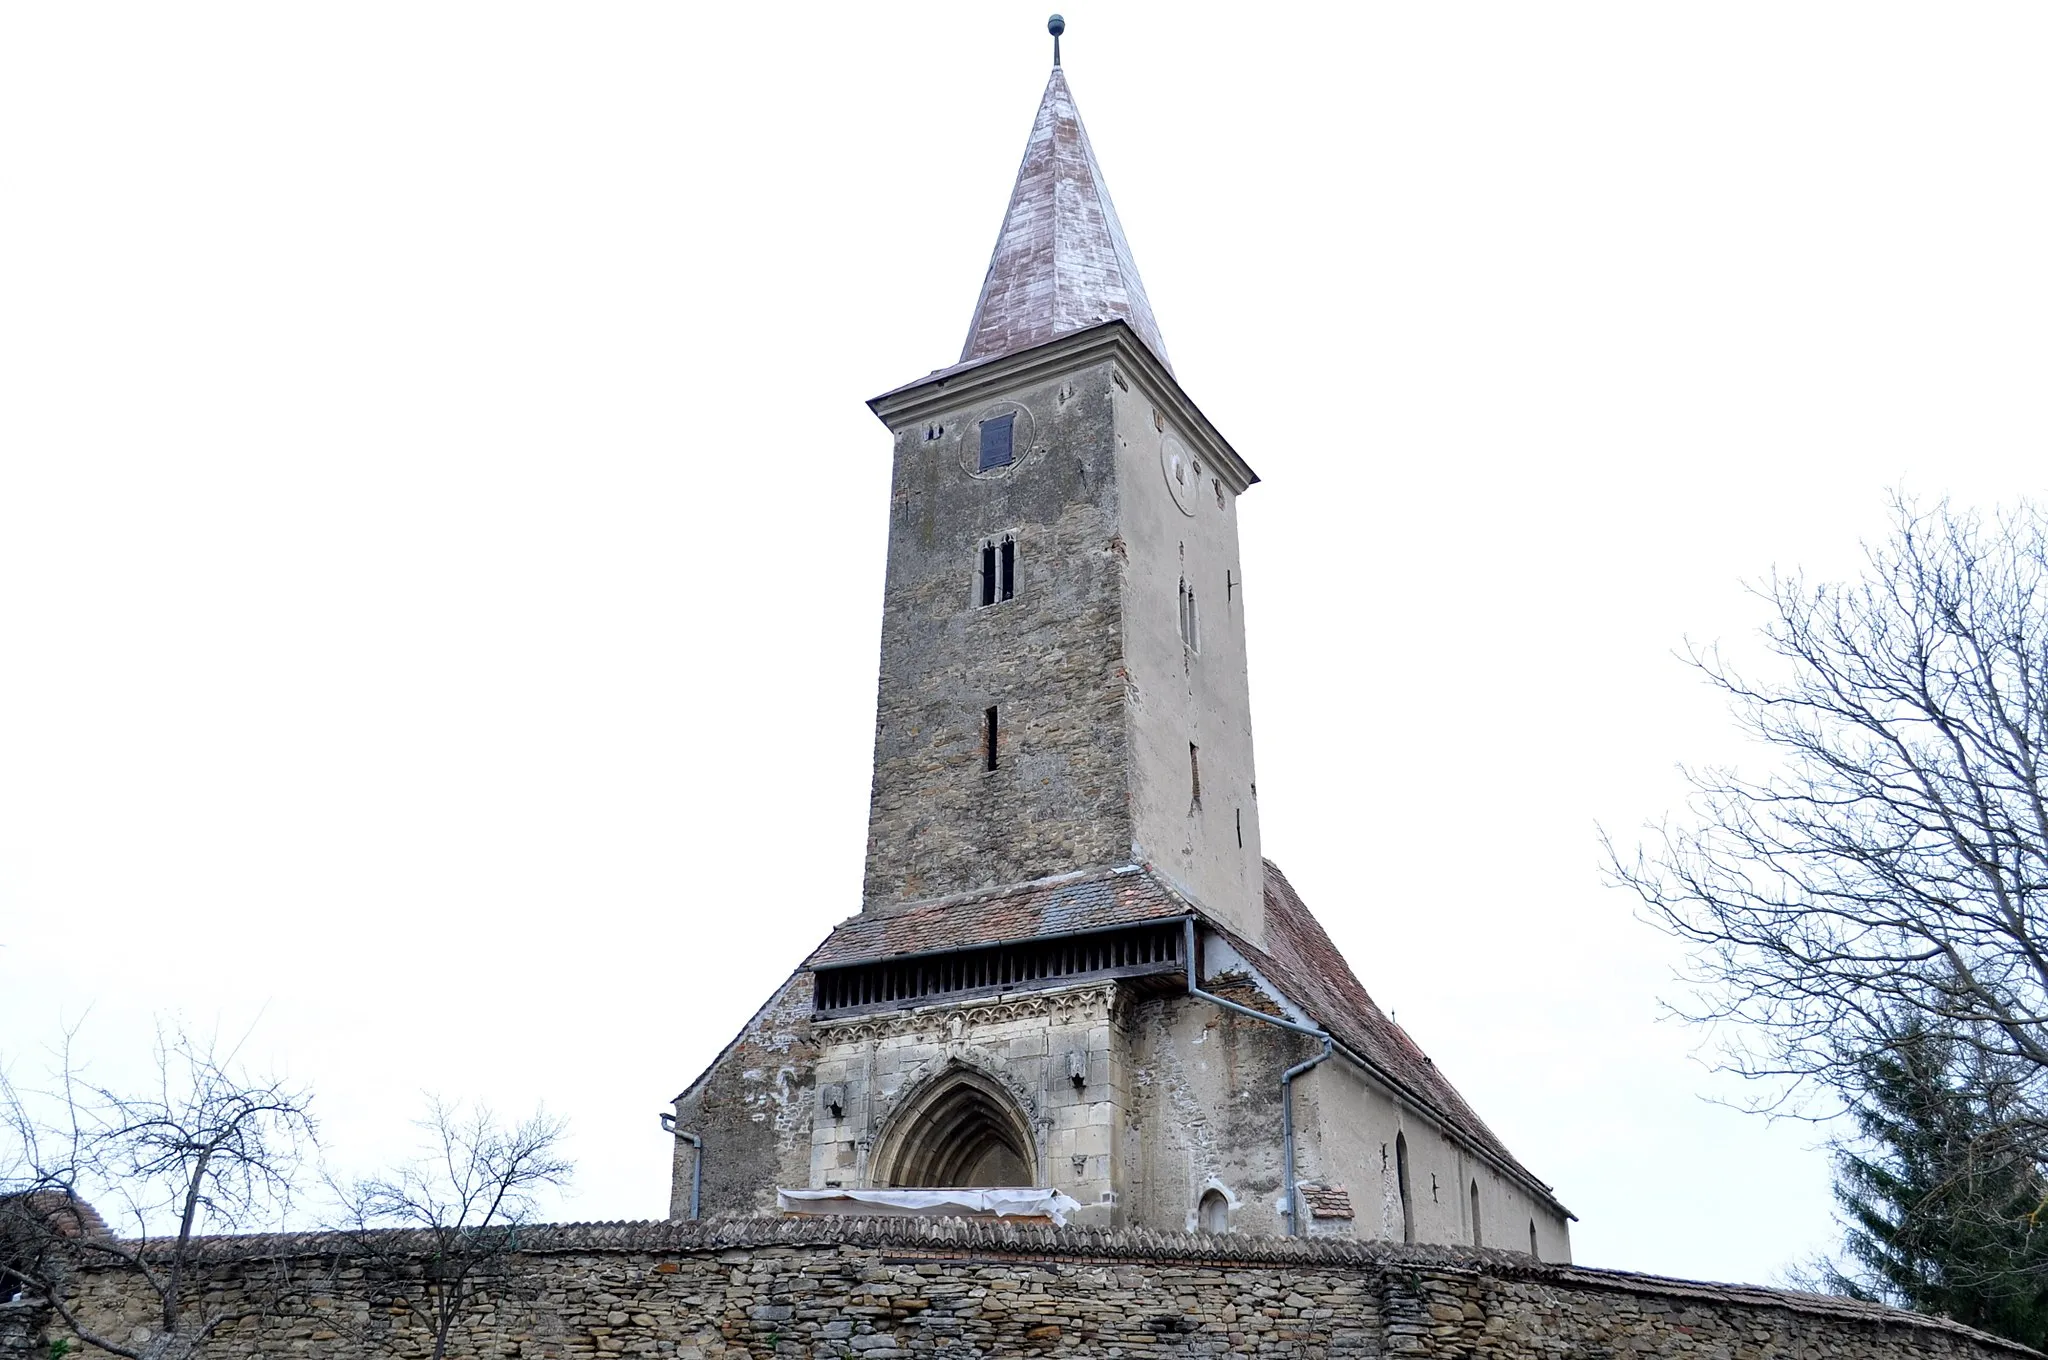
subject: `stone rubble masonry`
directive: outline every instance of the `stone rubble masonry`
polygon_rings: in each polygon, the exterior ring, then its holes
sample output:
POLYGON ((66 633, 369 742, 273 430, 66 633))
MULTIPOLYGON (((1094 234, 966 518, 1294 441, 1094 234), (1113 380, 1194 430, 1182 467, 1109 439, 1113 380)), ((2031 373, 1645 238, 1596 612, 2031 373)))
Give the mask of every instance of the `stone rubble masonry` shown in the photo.
MULTIPOLYGON (((1469 1357, 1473 1360, 1544 1360, 1685 1357, 1689 1360, 1888 1360, 2032 1356, 2036 1353, 1950 1322, 1840 1299, 1537 1263, 1509 1252, 1323 1241, 1041 1228, 1019 1225, 853 1219, 560 1225, 525 1229, 522 1253, 462 1315, 450 1354, 544 1360, 596 1360, 600 1357, 828 1357, 851 1360, 1002 1356, 1089 1357, 1469 1357)), ((203 1242, 194 1293, 216 1307, 252 1309, 217 1332, 205 1354, 235 1358, 425 1356, 430 1342, 414 1316, 349 1258, 344 1236, 218 1238, 203 1242), (282 1265, 293 1289, 255 1310, 282 1265)), ((120 1268, 99 1266, 77 1272, 72 1299, 92 1328, 138 1342, 149 1307, 140 1280, 120 1268)), ((0 1306, 0 1358, 46 1357, 64 1329, 18 1304, 0 1306)))
MULTIPOLYGON (((811 1185, 811 1149, 817 1049, 812 1022, 814 979, 800 968, 777 990, 705 1072, 676 1098, 676 1126, 705 1140, 702 1214, 773 1211, 775 1188, 811 1185)), ((687 1218, 697 1150, 679 1137, 674 1146, 670 1216, 687 1218)))
POLYGON ((1098 357, 1084 367, 971 397, 964 407, 896 426, 890 533, 883 609, 877 722, 864 901, 869 908, 1038 879, 1060 872, 1129 862, 1132 836, 1127 785, 1111 361, 1098 357), (1016 594, 1012 600, 976 607, 981 543, 1015 539, 1016 594), (1014 418, 1015 462, 987 473, 976 472, 980 422, 1005 415, 1014 418), (986 769, 985 709, 998 708, 997 769, 986 769))

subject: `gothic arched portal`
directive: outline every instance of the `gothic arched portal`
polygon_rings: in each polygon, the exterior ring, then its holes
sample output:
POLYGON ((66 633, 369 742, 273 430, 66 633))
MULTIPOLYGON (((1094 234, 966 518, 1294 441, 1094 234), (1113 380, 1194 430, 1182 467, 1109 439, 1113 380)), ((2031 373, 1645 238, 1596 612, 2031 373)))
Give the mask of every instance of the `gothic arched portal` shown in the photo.
POLYGON ((998 1082, 973 1069, 954 1065, 941 1074, 894 1116, 881 1142, 876 1184, 910 1188, 972 1188, 1027 1187, 1037 1184, 1031 1127, 1018 1103, 998 1082))

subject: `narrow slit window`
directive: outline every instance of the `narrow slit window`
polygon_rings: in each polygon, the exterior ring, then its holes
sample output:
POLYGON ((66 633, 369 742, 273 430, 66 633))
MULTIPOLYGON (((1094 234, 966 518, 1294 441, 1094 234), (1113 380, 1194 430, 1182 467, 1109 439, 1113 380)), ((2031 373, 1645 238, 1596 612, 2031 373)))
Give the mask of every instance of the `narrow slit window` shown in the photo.
POLYGON ((1402 1241, 1410 1245, 1416 1241, 1414 1215, 1410 1187, 1407 1148, 1404 1134, 1396 1133, 1395 1156, 1397 1181, 1402 1218, 1402 1241))
POLYGON ((1240 808, 1236 810, 1236 829, 1238 845, 1241 850, 1244 846, 1242 823, 1242 810, 1240 808))
POLYGON ((1179 622, 1180 634, 1184 644, 1190 651, 1199 652, 1199 620, 1196 593, 1183 577, 1179 584, 1179 622))
POLYGON ((993 542, 984 542, 979 551, 978 598, 979 603, 983 608, 996 602, 997 578, 997 551, 993 542))
POLYGON ((1475 1179, 1470 1183, 1469 1200, 1471 1223, 1472 1243, 1475 1247, 1483 1246, 1483 1236, 1481 1228, 1481 1211, 1479 1189, 1475 1179))
POLYGON ((980 422, 979 432, 980 436, 978 470, 984 472, 1012 465, 1013 459, 1014 412, 980 422))
POLYGON ((990 706, 984 711, 985 770, 993 771, 998 768, 999 736, 999 725, 998 710, 997 706, 990 706))
POLYGON ((1201 804, 1201 782, 1199 764, 1199 747, 1192 741, 1189 745, 1191 784, 1191 802, 1193 807, 1199 808, 1201 804))
POLYGON ((998 599, 1005 601, 1014 599, 1015 589, 1016 545, 1013 537, 1005 537, 1000 544, 999 553, 999 582, 998 599))

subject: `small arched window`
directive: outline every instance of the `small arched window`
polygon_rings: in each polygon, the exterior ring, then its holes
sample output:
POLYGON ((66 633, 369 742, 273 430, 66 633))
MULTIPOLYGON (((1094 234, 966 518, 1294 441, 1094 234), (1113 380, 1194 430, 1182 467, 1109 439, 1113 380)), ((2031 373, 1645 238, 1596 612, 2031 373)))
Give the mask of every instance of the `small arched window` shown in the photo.
POLYGON ((1415 1226, 1412 1202, 1407 1149, 1404 1134, 1397 1133, 1395 1145, 1396 1169, 1402 1220, 1402 1242, 1415 1243, 1415 1226))
POLYGON ((1229 1231, 1228 1223, 1229 1207, 1227 1197, 1219 1190, 1211 1188, 1201 1196, 1198 1207, 1198 1227, 1201 1232, 1212 1234, 1223 1234, 1229 1231))
POLYGON ((1470 1184, 1469 1194, 1472 1243, 1475 1247, 1484 1245, 1481 1227, 1480 1198, 1476 1178, 1470 1184))
POLYGON ((1541 1260, 1538 1246, 1537 1228, 1532 1218, 1529 1223, 1529 1254, 1534 1258, 1541 1260))

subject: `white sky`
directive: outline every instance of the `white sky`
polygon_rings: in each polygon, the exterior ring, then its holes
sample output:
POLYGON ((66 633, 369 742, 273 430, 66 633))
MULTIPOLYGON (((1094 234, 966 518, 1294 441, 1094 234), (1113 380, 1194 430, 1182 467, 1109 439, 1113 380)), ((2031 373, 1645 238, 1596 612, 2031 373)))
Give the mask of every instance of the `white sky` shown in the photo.
MULTIPOLYGON (((347 1170, 403 1153, 422 1089, 568 1114, 582 1170, 565 1216, 638 1219, 665 1212, 668 1145, 654 1117, 859 895, 890 445, 862 400, 955 359, 1047 67, 1044 1, 967 5, 16 5, 0 14, 0 1047, 17 1054, 91 1006, 86 1041, 109 1077, 129 1069, 155 1010, 257 1032, 256 1049, 317 1086, 330 1159, 347 1170)), ((1390 5, 1272 8, 1073 0, 1067 69, 1186 388, 1266 479, 1242 504, 1264 839, 1376 994, 1572 1209, 1585 1262, 1761 1280, 1829 1239, 1827 1172, 1812 1132, 1719 1109, 1693 1033, 1655 1020, 1673 952, 1598 881, 1595 821, 1624 833, 1676 801, 1675 761, 1746 758, 1715 700, 1671 658, 1683 638, 1742 640, 1759 617, 1738 584, 1778 566, 1844 570, 1894 484, 1975 504, 2043 491, 2048 10, 2034 4, 1390 5)))

